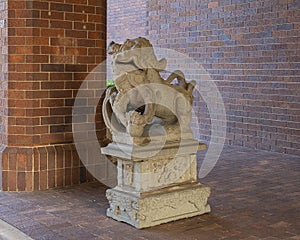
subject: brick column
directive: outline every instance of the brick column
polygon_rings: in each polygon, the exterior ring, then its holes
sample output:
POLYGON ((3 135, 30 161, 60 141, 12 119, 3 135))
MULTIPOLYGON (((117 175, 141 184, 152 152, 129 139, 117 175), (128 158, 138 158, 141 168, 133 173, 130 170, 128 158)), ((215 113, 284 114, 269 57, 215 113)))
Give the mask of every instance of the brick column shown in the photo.
MULTIPOLYGON (((40 190, 76 184, 87 181, 92 179, 81 163, 73 143, 72 128, 72 107, 78 90, 83 80, 92 69, 105 59, 106 37, 106 1, 90 0, 38 1, 18 0, 9 0, 7 5, 7 33, 8 61, 3 56, 0 60, 3 69, 8 64, 7 85, 7 97, 5 93, 5 84, 2 84, 0 95, 1 120, 2 160, 2 191, 25 191, 40 190)), ((5 29, 1 29, 1 36, 5 33, 5 29)), ((5 45, 1 37, 2 46, 5 45)))
MULTIPOLYGON (((8 68, 7 55, 8 51, 7 40, 7 27, 5 23, 8 15, 7 0, 0 0, 0 152, 2 152, 5 147, 7 143, 7 127, 6 129, 7 123, 7 74, 8 68)), ((2 165, 0 164, 0 186, 2 186, 2 165)), ((0 153, 0 163, 2 158, 0 153)))

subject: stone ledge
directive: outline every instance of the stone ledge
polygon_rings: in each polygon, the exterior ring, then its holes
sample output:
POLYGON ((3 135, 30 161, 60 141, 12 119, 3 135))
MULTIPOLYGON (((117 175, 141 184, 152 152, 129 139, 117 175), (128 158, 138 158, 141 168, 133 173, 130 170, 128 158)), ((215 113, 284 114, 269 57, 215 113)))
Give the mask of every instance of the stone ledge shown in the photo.
POLYGON ((22 232, 16 228, 9 224, 1 220, 0 221, 0 239, 5 240, 15 240, 19 239, 26 240, 33 240, 33 239, 22 232))

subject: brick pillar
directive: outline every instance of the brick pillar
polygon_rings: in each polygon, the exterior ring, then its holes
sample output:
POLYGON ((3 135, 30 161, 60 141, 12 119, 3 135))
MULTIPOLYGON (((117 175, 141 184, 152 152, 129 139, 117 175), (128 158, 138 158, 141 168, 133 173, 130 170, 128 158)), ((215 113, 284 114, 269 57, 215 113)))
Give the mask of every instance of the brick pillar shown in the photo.
MULTIPOLYGON (((72 128, 72 107, 79 87, 89 72, 96 66, 105 59, 106 37, 106 1, 90 0, 38 1, 18 0, 9 0, 7 6, 7 34, 8 59, 5 63, 5 56, 0 59, 0 65, 4 68, 8 64, 7 85, 7 95, 3 83, 0 95, 0 109, 2 118, 0 123, 2 150, 2 191, 33 191, 65 186, 87 181, 92 179, 81 163, 73 143, 72 128)), ((1 45, 6 47, 1 37, 1 45)), ((4 27, 0 33, 5 35, 4 27)))
MULTIPOLYGON (((8 15, 7 0, 0 0, 0 152, 2 152, 7 144, 7 91, 7 87, 8 58, 7 54, 8 52, 7 39, 8 41, 7 35, 8 37, 6 21, 8 15)), ((0 164, 0 186, 2 186, 2 165, 0 164)), ((0 153, 0 163, 1 163, 2 156, 0 153)))

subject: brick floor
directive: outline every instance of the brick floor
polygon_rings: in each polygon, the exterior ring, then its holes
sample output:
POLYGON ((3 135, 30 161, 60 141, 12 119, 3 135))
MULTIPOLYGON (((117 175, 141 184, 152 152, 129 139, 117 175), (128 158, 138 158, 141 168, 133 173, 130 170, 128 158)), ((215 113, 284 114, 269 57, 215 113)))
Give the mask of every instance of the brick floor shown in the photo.
MULTIPOLYGON (((38 240, 47 239, 55 240, 67 239, 140 240, 153 239, 157 240, 176 239, 196 240, 227 239, 245 239, 249 240, 260 239, 270 240, 281 239, 288 239, 295 240, 300 238, 300 157, 233 147, 226 147, 214 170, 205 178, 200 181, 213 189, 209 201, 213 211, 209 214, 178 221, 143 230, 138 230, 126 224, 117 222, 104 216, 108 205, 105 195, 106 187, 98 183, 91 183, 69 188, 31 193, 0 193, 0 218, 16 227, 31 237, 38 240)), ((203 153, 199 155, 199 159, 203 158, 203 153)))

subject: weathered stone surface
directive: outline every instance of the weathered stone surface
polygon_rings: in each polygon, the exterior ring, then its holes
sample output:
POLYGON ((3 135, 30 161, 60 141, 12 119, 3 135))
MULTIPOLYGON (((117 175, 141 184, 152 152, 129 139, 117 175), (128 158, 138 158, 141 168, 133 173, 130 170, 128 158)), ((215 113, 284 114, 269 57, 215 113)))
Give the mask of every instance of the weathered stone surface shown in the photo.
MULTIPOLYGON (((157 60, 152 44, 145 38, 140 37, 135 39, 128 39, 122 44, 111 42, 108 49, 108 53, 112 55, 112 79, 116 87, 107 89, 105 98, 103 104, 103 118, 107 127, 112 133, 113 141, 115 141, 114 137, 120 133, 127 133, 132 137, 148 137, 151 133, 150 128, 156 125, 163 126, 166 130, 166 138, 173 141, 180 140, 180 134, 191 133, 190 125, 192 114, 193 91, 196 83, 194 80, 188 83, 185 78, 184 74, 178 70, 173 72, 166 80, 161 77, 160 72, 166 68, 167 63, 166 59, 157 60), (173 81, 177 78, 177 82, 173 81)), ((142 143, 134 142, 138 144, 142 143)))
POLYGON ((104 153, 116 157, 118 162, 118 186, 123 189, 139 192, 143 192, 156 190, 176 184, 187 182, 197 182, 196 161, 196 157, 195 153, 197 149, 198 145, 197 141, 193 140, 186 140, 180 144, 179 142, 166 144, 162 149, 157 145, 145 146, 145 147, 120 144, 113 143, 102 149, 102 153, 104 153))
POLYGON ((106 194, 110 204, 110 207, 107 211, 107 216, 119 221, 125 222, 139 229, 157 225, 176 220, 203 214, 210 212, 210 206, 206 203, 210 193, 210 188, 197 183, 188 183, 190 184, 179 185, 171 187, 165 188, 161 190, 144 193, 131 192, 127 192, 117 187, 113 189, 107 190, 106 194))
POLYGON ((117 158, 118 166, 118 185, 113 189, 107 190, 107 197, 111 206, 107 211, 107 216, 111 217, 119 221, 125 222, 139 228, 144 228, 176 220, 206 213, 210 211, 210 206, 206 203, 210 193, 210 188, 204 186, 197 182, 197 177, 196 152, 198 145, 197 141, 191 139, 180 142, 167 143, 160 149, 158 145, 141 146, 112 143, 101 149, 103 153, 111 155, 117 158), (150 157, 146 158, 147 154, 150 157))
POLYGON ((110 137, 111 143, 101 149, 102 153, 110 156, 117 161, 118 171, 118 182, 116 187, 106 191, 110 206, 106 215, 116 220, 125 222, 139 228, 145 228, 180 219, 194 216, 210 212, 210 207, 207 203, 210 192, 210 188, 203 186, 197 182, 196 151, 206 146, 193 139, 193 134, 190 127, 192 114, 191 113, 193 97, 194 81, 187 83, 182 71, 175 71, 165 81, 160 75, 160 71, 166 68, 166 59, 157 60, 152 46, 148 40, 143 38, 136 39, 129 39, 123 44, 111 43, 108 52, 113 55, 112 65, 115 88, 107 89, 103 105, 103 117, 107 127, 110 131, 110 137), (177 83, 171 84, 177 78, 177 83))

